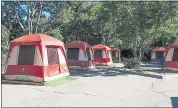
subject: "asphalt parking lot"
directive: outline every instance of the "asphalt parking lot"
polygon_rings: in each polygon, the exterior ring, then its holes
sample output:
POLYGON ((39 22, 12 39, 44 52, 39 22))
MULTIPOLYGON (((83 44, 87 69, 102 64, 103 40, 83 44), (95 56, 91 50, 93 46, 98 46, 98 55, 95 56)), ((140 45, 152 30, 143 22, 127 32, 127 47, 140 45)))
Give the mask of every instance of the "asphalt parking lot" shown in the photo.
POLYGON ((84 73, 80 72, 70 74, 78 79, 72 81, 56 87, 38 86, 26 85, 22 85, 2 84, 2 106, 5 107, 58 107, 56 106, 63 107, 178 107, 178 78, 165 79, 155 78, 145 76, 136 74, 130 74, 124 73, 117 71, 109 71, 111 72, 103 71, 98 72, 86 72, 84 73))

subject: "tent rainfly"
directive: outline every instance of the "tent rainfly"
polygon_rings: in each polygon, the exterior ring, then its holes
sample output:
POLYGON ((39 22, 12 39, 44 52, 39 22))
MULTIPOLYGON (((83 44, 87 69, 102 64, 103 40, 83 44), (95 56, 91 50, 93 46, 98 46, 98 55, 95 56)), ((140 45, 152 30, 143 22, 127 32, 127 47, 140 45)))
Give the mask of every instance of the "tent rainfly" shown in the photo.
POLYGON ((99 45, 95 45, 92 47, 94 51, 94 60, 97 65, 107 65, 112 63, 111 50, 112 49, 107 46, 102 44, 97 44, 99 45))
POLYGON ((18 80, 22 81, 39 82, 43 82, 51 80, 60 77, 69 75, 68 67, 66 63, 66 57, 65 52, 64 43, 52 37, 46 35, 40 34, 31 34, 29 35, 23 36, 12 41, 11 41, 8 53, 7 60, 6 70, 4 74, 4 79, 9 80, 18 80))
POLYGON ((168 51, 166 55, 165 63, 164 64, 164 68, 167 69, 178 71, 178 42, 175 42, 168 47, 168 51))
POLYGON ((67 56, 67 63, 70 69, 78 68, 83 69, 91 69, 95 67, 93 55, 92 51, 93 53, 93 51, 90 45, 82 41, 74 41, 70 42, 65 44, 65 45, 67 56))
POLYGON ((120 61, 120 50, 117 48, 111 48, 112 56, 112 60, 115 61, 113 60, 120 61))
POLYGON ((159 62, 158 58, 159 60, 159 57, 163 59, 164 61, 165 57, 166 54, 167 50, 168 49, 166 49, 162 47, 158 47, 152 51, 151 60, 152 63, 158 63, 159 62))

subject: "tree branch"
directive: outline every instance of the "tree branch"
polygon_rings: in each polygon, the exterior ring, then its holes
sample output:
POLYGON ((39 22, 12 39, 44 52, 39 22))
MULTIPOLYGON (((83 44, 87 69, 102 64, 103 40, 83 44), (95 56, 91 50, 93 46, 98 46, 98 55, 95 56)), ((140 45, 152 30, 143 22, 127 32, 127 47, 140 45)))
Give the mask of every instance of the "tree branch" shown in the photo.
POLYGON ((35 8, 37 4, 37 2, 33 7, 34 10, 35 8))
POLYGON ((84 2, 83 0, 74 10, 74 12, 78 12, 77 11, 84 2))
POLYGON ((25 33, 26 31, 25 26, 22 24, 18 15, 18 10, 16 13, 16 18, 18 21, 18 22, 23 30, 25 33))
POLYGON ((73 8, 71 9, 75 11, 73 12, 77 12, 77 11, 79 8, 84 2, 83 0, 80 4, 78 4, 74 9, 71 3, 70 2, 66 2, 66 3, 73 8))
POLYGON ((43 0, 40 4, 40 11, 36 22, 36 26, 35 30, 36 28, 35 32, 37 33, 38 30, 39 20, 42 13, 43 4, 43 0))
POLYGON ((22 7, 20 1, 17 1, 17 3, 20 8, 21 11, 22 9, 22 12, 26 13, 26 12, 22 7))
POLYGON ((27 19, 28 31, 29 35, 31 32, 31 20, 30 15, 31 17, 31 12, 30 7, 28 1, 26 1, 28 13, 27 15, 27 19))

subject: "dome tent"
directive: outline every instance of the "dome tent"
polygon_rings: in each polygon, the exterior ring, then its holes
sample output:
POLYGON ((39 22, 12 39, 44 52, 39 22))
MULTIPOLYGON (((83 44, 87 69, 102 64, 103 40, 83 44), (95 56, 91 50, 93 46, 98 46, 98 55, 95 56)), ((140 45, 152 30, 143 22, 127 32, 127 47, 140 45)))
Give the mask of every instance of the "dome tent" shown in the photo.
POLYGON ((30 35, 23 36, 12 41, 11 41, 8 53, 7 59, 6 70, 4 74, 4 79, 8 80, 12 80, 38 82, 43 82, 51 80, 59 77, 68 76, 69 74, 68 67, 66 63, 66 58, 64 44, 63 42, 52 37, 46 35, 40 34, 28 34, 30 35))
POLYGON ((95 67, 93 55, 93 50, 90 45, 82 41, 72 41, 65 44, 65 45, 67 57, 67 63, 69 67, 69 68, 73 69, 77 68, 84 69, 91 69, 95 67))
POLYGON ((167 49, 162 47, 158 47, 152 51, 151 58, 151 62, 153 63, 157 63, 160 61, 157 59, 162 58, 164 60, 166 55, 167 49))
POLYGON ((112 56, 112 60, 115 61, 119 62, 120 60, 120 50, 117 48, 111 48, 112 56))
POLYGON ((92 47, 94 51, 94 60, 96 64, 101 65, 108 65, 112 63, 111 50, 112 49, 107 46, 102 44, 97 44, 99 45, 95 45, 92 47))
POLYGON ((166 58, 164 64, 164 69, 168 69, 178 71, 178 42, 174 42, 173 44, 169 45, 167 55, 166 53, 166 58))

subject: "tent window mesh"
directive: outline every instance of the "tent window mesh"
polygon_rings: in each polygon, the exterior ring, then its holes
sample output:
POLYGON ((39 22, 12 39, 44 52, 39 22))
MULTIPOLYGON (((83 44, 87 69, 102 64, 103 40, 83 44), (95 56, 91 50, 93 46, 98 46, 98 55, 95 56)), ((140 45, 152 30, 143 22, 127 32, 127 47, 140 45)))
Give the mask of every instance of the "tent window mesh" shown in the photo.
POLYGON ((18 65, 33 65, 34 61, 35 51, 35 45, 21 45, 19 51, 18 61, 18 65))
POLYGON ((156 52, 156 58, 160 58, 160 56, 163 60, 164 56, 164 53, 162 52, 156 52))
POLYGON ((57 50, 58 49, 53 46, 47 46, 47 50, 48 62, 49 65, 55 64, 59 64, 59 56, 57 50))
POLYGON ((78 60, 79 54, 79 48, 68 48, 67 51, 67 58, 70 60, 78 60))
POLYGON ((178 48, 175 48, 174 51, 173 57, 172 61, 178 61, 178 48))
POLYGON ((116 51, 112 51, 112 56, 115 57, 116 57, 116 51))
POLYGON ((102 58, 102 50, 95 50, 94 57, 97 57, 102 58))

